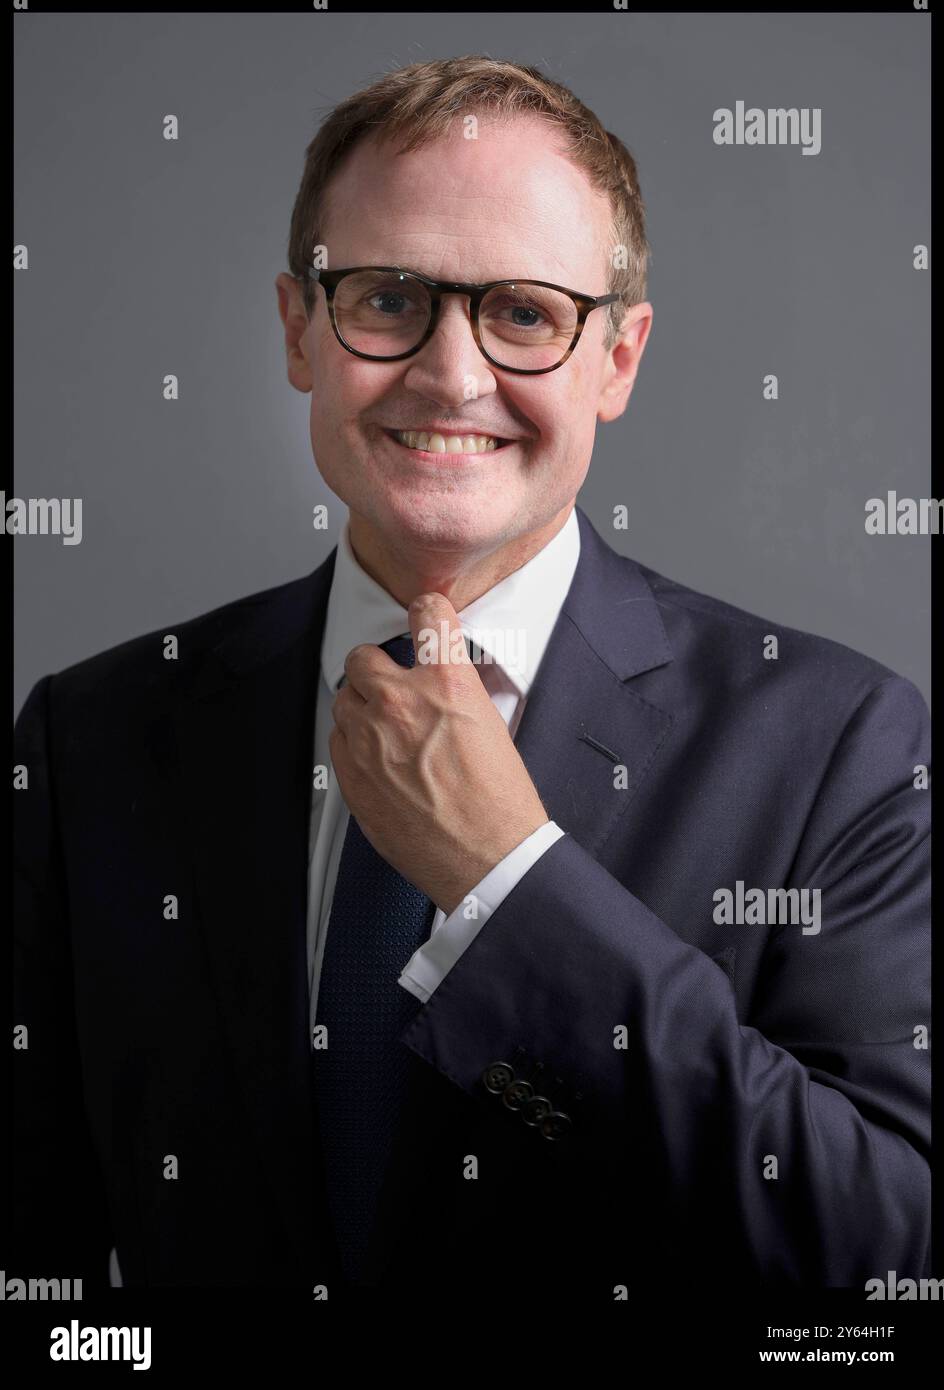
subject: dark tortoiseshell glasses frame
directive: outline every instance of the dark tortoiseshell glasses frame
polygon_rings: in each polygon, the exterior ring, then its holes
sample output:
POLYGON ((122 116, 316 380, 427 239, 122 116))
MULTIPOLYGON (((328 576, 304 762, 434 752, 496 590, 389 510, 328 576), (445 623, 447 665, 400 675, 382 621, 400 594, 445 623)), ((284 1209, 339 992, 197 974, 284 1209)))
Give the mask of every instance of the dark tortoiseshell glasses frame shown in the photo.
POLYGON ((342 269, 328 270, 308 268, 308 278, 323 286, 331 325, 339 343, 347 351, 363 359, 388 362, 403 360, 419 352, 435 331, 438 322, 441 300, 445 294, 458 294, 469 297, 471 329, 478 349, 489 362, 501 370, 522 374, 543 374, 557 369, 567 361, 578 343, 588 316, 595 309, 616 302, 620 296, 614 293, 598 296, 580 293, 554 283, 537 280, 507 279, 481 284, 437 281, 419 273, 394 266, 358 266, 342 269), (479 327, 479 309, 484 296, 492 289, 504 286, 525 286, 529 285, 551 289, 568 296, 577 308, 577 319, 572 340, 560 360, 550 367, 526 368, 509 366, 493 357, 483 345, 479 327), (347 276, 364 271, 378 272, 421 284, 429 291, 431 306, 430 320, 422 336, 416 344, 405 352, 389 356, 379 356, 360 351, 346 342, 341 333, 335 317, 334 297, 339 283, 347 276))

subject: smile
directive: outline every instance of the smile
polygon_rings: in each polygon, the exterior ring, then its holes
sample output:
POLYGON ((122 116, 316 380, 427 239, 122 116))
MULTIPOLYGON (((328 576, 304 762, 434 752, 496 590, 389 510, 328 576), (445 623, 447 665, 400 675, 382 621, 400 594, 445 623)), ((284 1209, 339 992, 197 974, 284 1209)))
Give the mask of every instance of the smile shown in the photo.
POLYGON ((444 435, 440 433, 429 433, 422 431, 401 431, 389 430, 389 436, 404 447, 417 451, 434 454, 463 455, 470 455, 496 451, 506 447, 509 442, 492 436, 471 434, 465 435, 444 435))

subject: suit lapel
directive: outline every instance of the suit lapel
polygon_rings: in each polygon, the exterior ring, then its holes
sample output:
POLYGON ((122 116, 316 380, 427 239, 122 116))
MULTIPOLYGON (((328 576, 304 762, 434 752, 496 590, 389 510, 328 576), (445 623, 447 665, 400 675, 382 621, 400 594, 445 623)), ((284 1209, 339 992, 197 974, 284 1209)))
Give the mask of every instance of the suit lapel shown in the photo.
POLYGON ((190 836, 200 923, 205 934, 215 993, 257 1145, 290 1236, 306 1269, 312 1254, 314 1155, 310 1093, 306 919, 309 820, 319 651, 334 558, 334 551, 314 573, 268 596, 248 601, 241 621, 202 663, 192 689, 181 698, 174 714, 183 781, 180 805, 190 836))
POLYGON ((670 729, 672 716, 632 691, 631 678, 672 661, 671 651, 654 596, 639 567, 607 546, 578 506, 581 548, 575 575, 540 665, 514 740, 551 818, 598 859, 646 775, 670 729), (625 790, 614 796, 616 765, 625 766, 625 790))

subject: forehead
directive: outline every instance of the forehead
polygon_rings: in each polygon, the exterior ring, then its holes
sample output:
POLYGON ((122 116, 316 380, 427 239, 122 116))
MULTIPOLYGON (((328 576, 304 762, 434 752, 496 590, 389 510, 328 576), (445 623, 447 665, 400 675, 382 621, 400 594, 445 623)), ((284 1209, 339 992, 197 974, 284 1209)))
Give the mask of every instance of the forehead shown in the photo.
POLYGON ((465 138, 462 116, 456 118, 455 131, 410 152, 399 151, 389 142, 368 137, 357 145, 329 182, 321 227, 329 265, 399 264, 439 278, 476 281, 524 275, 558 281, 592 293, 603 292, 611 218, 608 201, 561 149, 561 138, 544 122, 530 118, 494 125, 486 113, 478 118, 475 139, 465 138))

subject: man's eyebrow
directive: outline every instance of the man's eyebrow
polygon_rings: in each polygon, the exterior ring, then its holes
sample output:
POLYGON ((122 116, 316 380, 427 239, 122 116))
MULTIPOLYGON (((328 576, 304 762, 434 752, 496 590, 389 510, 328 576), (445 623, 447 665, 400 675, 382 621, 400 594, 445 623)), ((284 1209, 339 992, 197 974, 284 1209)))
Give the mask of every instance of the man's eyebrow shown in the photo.
MULTIPOLYGON (((504 281, 519 280, 539 280, 547 278, 539 275, 523 272, 515 276, 501 275, 493 275, 480 279, 461 278, 455 281, 450 278, 446 283, 462 283, 481 284, 500 283, 504 281)), ((434 281, 441 279, 441 277, 413 266, 394 261, 371 261, 363 264, 380 267, 385 266, 389 268, 421 276, 434 281)))
MULTIPOLYGON (((375 257, 375 258, 351 262, 369 267, 384 267, 396 269, 417 274, 425 274, 427 273, 414 266, 404 264, 396 260, 382 257, 375 257)), ((432 275, 428 278, 434 278, 432 275)))
POLYGON ((414 265, 407 265, 397 261, 386 262, 397 269, 406 272, 424 276, 429 279, 436 279, 440 278, 434 274, 414 265))
POLYGON ((429 279, 436 279, 436 276, 412 265, 408 265, 394 260, 380 258, 376 259, 357 262, 359 264, 368 267, 385 268, 392 269, 423 276, 429 279))

